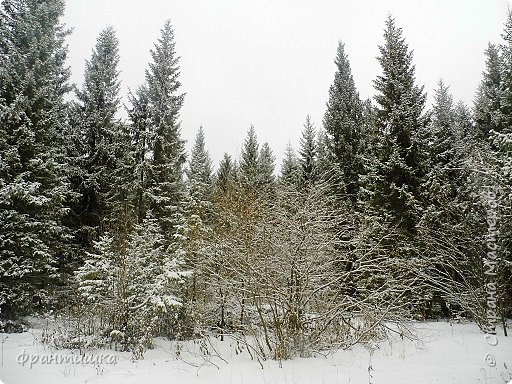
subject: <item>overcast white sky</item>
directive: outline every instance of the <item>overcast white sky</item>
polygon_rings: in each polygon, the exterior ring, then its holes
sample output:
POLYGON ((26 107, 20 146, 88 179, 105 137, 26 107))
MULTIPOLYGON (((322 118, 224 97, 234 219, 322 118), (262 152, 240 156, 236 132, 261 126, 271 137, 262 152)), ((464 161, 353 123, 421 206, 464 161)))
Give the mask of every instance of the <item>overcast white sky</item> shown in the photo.
POLYGON ((177 51, 180 56, 182 90, 187 93, 181 115, 183 138, 187 140, 187 149, 191 148, 198 126, 204 126, 208 149, 216 163, 225 151, 237 157, 250 124, 254 124, 260 142, 268 141, 278 159, 278 169, 286 144, 290 141, 296 148, 306 115, 310 114, 317 128, 321 126, 329 89, 336 68, 333 63, 339 39, 345 43, 356 85, 363 99, 374 95, 372 81, 381 71, 376 59, 386 17, 390 12, 402 28, 410 48, 414 50, 417 81, 425 86, 430 101, 438 80, 441 76, 450 87, 455 99, 471 104, 484 67, 484 51, 489 41, 500 42, 509 2, 505 0, 350 0, 324 0, 318 1, 286 0, 186 0, 68 0, 64 22, 75 30, 69 38, 69 63, 72 68, 72 82, 82 85, 85 60, 89 58, 99 32, 107 26, 115 27, 120 43, 122 90, 123 96, 144 82, 144 72, 150 59, 149 52, 158 37, 165 19, 171 19, 176 33, 177 51))

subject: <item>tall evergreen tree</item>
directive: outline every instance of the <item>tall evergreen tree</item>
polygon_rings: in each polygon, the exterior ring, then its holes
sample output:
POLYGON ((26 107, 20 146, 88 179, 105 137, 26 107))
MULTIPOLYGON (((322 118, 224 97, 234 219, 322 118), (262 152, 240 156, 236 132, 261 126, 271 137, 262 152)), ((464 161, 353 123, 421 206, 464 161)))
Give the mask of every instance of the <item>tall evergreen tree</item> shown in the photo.
POLYGON ((508 10, 506 25, 502 35, 504 42, 501 46, 503 67, 502 82, 502 86, 500 98, 500 112, 498 122, 501 125, 495 129, 491 134, 491 142, 496 149, 498 172, 500 179, 501 194, 500 200, 503 207, 501 213, 503 218, 500 225, 502 256, 501 268, 502 285, 503 287, 500 302, 502 318, 504 327, 504 316, 511 316, 510 304, 512 301, 512 259, 512 10, 508 10))
POLYGON ((298 186, 300 180, 301 172, 300 166, 294 150, 291 144, 292 143, 288 143, 285 150, 285 154, 281 166, 280 183, 289 186, 298 186))
POLYGON ((448 88, 441 79, 438 83, 438 87, 435 92, 430 131, 432 136, 432 141, 430 141, 430 158, 433 162, 442 164, 444 166, 448 164, 453 158, 455 154, 455 149, 453 148, 456 143, 457 134, 455 131, 455 112, 452 97, 448 88))
POLYGON ((127 180, 125 177, 125 182, 132 193, 133 204, 137 218, 137 222, 141 223, 147 215, 149 208, 148 187, 150 182, 149 169, 152 160, 150 150, 150 109, 147 85, 141 85, 134 94, 129 95, 131 107, 128 112, 130 123, 130 127, 128 133, 130 144, 125 160, 128 169, 127 180))
POLYGON ((448 217, 451 213, 448 208, 454 208, 455 201, 461 188, 461 171, 463 164, 463 154, 459 145, 462 138, 458 129, 462 128, 457 123, 457 117, 452 97, 447 86, 440 80, 435 94, 432 115, 432 120, 429 126, 428 148, 429 156, 428 172, 426 176, 426 181, 423 189, 428 201, 424 215, 429 214, 431 220, 444 224, 448 222, 448 217))
POLYGON ((156 219, 169 246, 178 228, 183 219, 183 203, 185 195, 185 188, 183 178, 183 167, 185 160, 184 143, 180 136, 179 113, 184 101, 184 94, 179 93, 180 86, 179 75, 178 57, 175 51, 174 31, 170 21, 166 21, 161 32, 161 36, 151 53, 152 60, 146 73, 146 85, 140 88, 136 96, 132 101, 133 108, 131 112, 132 122, 134 126, 134 140, 137 152, 136 156, 139 190, 138 195, 140 216, 152 217, 156 219))
POLYGON ((64 2, 60 0, 3 0, 0 10, 0 55, 2 62, 0 76, 0 224, 0 318, 14 318, 44 305, 48 299, 48 291, 54 286, 58 261, 67 251, 68 235, 61 221, 66 212, 64 204, 69 195, 64 158, 63 138, 66 128, 66 108, 63 98, 68 91, 69 70, 65 64, 67 52, 64 40, 68 32, 59 21, 64 11, 64 2))
POLYGON ((204 272, 203 267, 204 261, 207 257, 204 251, 204 241, 209 232, 209 220, 211 216, 212 204, 212 170, 210 157, 205 147, 205 137, 202 127, 199 128, 192 151, 189 166, 187 170, 188 196, 186 210, 186 221, 185 230, 186 240, 185 244, 186 248, 186 259, 190 267, 194 272, 191 281, 188 297, 194 302, 196 301, 198 294, 197 284, 204 272))
POLYGON ((105 197, 108 215, 106 218, 106 230, 115 233, 119 236, 127 236, 142 216, 138 213, 137 195, 139 183, 137 162, 134 160, 137 154, 136 147, 136 141, 132 141, 134 131, 132 126, 125 122, 121 122, 118 127, 113 138, 113 146, 111 150, 116 158, 116 165, 110 177, 112 183, 105 197))
POLYGON ((488 47, 485 52, 486 58, 486 69, 483 75, 483 79, 480 85, 475 102, 475 116, 480 138, 484 139, 488 139, 491 131, 501 132, 503 130, 504 122, 501 115, 501 110, 503 90, 503 63, 499 48, 495 45, 489 43, 488 47))
POLYGON ((502 85, 503 89, 500 102, 501 108, 501 122, 504 134, 512 134, 512 10, 509 8, 505 25, 504 31, 502 35, 504 42, 501 46, 502 55, 503 71, 502 79, 503 83, 502 85))
POLYGON ((226 191, 231 183, 233 183, 236 177, 236 167, 230 155, 225 152, 219 164, 219 167, 216 174, 216 184, 222 191, 226 191))
POLYGON ((359 184, 359 175, 362 171, 359 151, 361 137, 362 119, 362 104, 355 86, 348 58, 345 52, 344 44, 340 42, 338 46, 335 62, 337 69, 335 74, 334 81, 329 90, 329 98, 323 124, 329 137, 337 167, 341 173, 338 177, 342 179, 337 181, 340 185, 339 195, 347 197, 355 202, 359 184))
POLYGON ((202 127, 200 127, 193 147, 187 173, 188 180, 187 181, 188 192, 186 209, 187 219, 187 235, 189 243, 200 237, 200 232, 205 232, 209 213, 211 209, 212 192, 213 186, 211 160, 208 152, 205 147, 205 139, 202 127))
POLYGON ((151 147, 153 158, 150 175, 152 183, 150 187, 150 208, 153 215, 157 218, 166 237, 171 236, 179 219, 180 211, 180 204, 183 200, 184 187, 182 179, 183 167, 185 160, 184 143, 180 136, 179 112, 183 103, 184 94, 178 94, 181 84, 178 79, 179 74, 178 59, 175 50, 174 32, 171 23, 167 20, 161 32, 161 37, 151 54, 153 62, 146 74, 150 104, 151 140, 151 147))
POLYGON ((242 151, 240 163, 240 175, 242 183, 246 185, 250 185, 255 186, 258 182, 258 168, 259 146, 257 139, 255 131, 254 126, 251 125, 246 137, 242 151))
POLYGON ((331 151, 331 142, 329 136, 324 129, 319 130, 316 138, 317 156, 317 171, 319 176, 324 180, 330 179, 333 175, 333 171, 336 175, 340 173, 337 164, 334 159, 334 155, 331 151))
POLYGON ((264 187, 272 187, 275 181, 274 171, 275 169, 275 158, 269 145, 267 142, 262 144, 258 158, 257 167, 258 165, 258 185, 264 187))
MULTIPOLYGON (((461 136, 459 139, 465 139, 467 144, 469 140, 473 145, 477 135, 476 129, 476 125, 474 123, 474 117, 471 111, 465 103, 460 100, 455 106, 454 113, 455 111, 455 120, 458 127, 457 131, 461 136)), ((465 150, 471 149, 471 146, 463 146, 462 150, 467 149, 465 150)), ((463 140, 459 140, 460 144, 463 140)))
POLYGON ((77 203, 72 209, 77 218, 79 244, 86 248, 91 248, 93 240, 98 240, 104 231, 105 223, 109 210, 107 200, 113 185, 112 175, 117 165, 115 146, 115 141, 121 126, 116 116, 120 103, 119 91, 120 87, 119 72, 117 68, 120 60, 119 55, 118 41, 114 30, 110 27, 100 32, 90 60, 86 61, 85 74, 85 79, 82 89, 77 92, 78 101, 74 106, 71 117, 75 135, 73 140, 75 157, 75 165, 78 169, 76 177, 72 179, 73 188, 81 195, 77 203))
POLYGON ((371 204, 384 218, 410 234, 414 233, 421 209, 420 202, 420 188, 425 171, 423 145, 420 140, 420 132, 425 130, 429 118, 423 113, 426 99, 423 88, 415 85, 415 68, 412 62, 412 55, 402 35, 402 29, 396 26, 394 19, 390 16, 386 22, 386 28, 384 34, 385 44, 379 47, 380 53, 378 59, 383 71, 373 83, 377 92, 375 99, 377 103, 376 116, 376 127, 381 138, 378 150, 378 158, 373 166, 373 185, 369 186, 371 204))
POLYGON ((423 186, 423 201, 424 207, 418 229, 417 239, 421 246, 421 256, 432 265, 426 283, 430 284, 434 283, 434 289, 429 289, 424 292, 424 309, 434 315, 438 315, 432 305, 437 305, 447 316, 449 312, 445 300, 456 308, 465 302, 463 298, 469 293, 454 289, 460 281, 472 284, 474 274, 467 269, 478 270, 481 260, 481 246, 476 240, 482 235, 481 215, 475 215, 475 209, 478 205, 474 186, 467 182, 472 179, 468 165, 475 150, 473 143, 474 136, 466 107, 462 103, 455 106, 448 87, 440 80, 435 92, 432 119, 427 129, 428 134, 425 138, 428 143, 428 169, 423 186))
POLYGON ((316 137, 316 133, 312 122, 308 114, 302 133, 302 137, 300 141, 300 147, 299 152, 300 156, 299 161, 301 168, 301 177, 304 184, 316 182, 317 176, 317 158, 316 137))
POLYGON ((114 183, 108 201, 114 207, 113 224, 108 232, 96 243, 97 247, 77 273, 77 278, 81 289, 87 291, 94 280, 103 284, 105 278, 115 282, 120 289, 110 293, 116 305, 109 325, 122 334, 126 343, 147 346, 151 344, 151 336, 158 334, 171 334, 177 331, 176 319, 182 313, 179 294, 181 287, 174 284, 188 273, 182 273, 186 254, 187 226, 185 211, 186 192, 183 177, 184 145, 180 137, 178 118, 184 95, 177 93, 180 86, 173 31, 170 22, 166 22, 161 32, 161 36, 151 53, 153 60, 146 72, 146 82, 130 99, 132 107, 128 110, 131 126, 121 125, 113 137, 112 152, 120 156, 112 177, 114 183), (102 272, 105 265, 111 265, 113 269, 110 274, 96 274, 98 266, 102 272), (115 201, 121 198, 127 199, 123 201, 115 201))
POLYGON ((208 195, 212 180, 212 163, 208 152, 205 147, 205 138, 203 129, 201 126, 196 136, 194 145, 192 149, 191 157, 187 171, 190 195, 195 198, 203 199, 208 195))

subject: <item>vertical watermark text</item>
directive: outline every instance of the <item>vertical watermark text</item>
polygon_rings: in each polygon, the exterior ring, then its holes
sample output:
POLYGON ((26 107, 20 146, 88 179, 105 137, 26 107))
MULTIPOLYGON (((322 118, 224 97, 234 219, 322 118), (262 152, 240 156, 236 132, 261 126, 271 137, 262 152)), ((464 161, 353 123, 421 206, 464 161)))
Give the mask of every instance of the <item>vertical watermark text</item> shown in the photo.
MULTIPOLYGON (((498 232, 497 226, 499 217, 497 198, 498 193, 496 188, 490 187, 484 192, 484 196, 486 207, 486 216, 487 228, 485 252, 483 256, 483 262, 485 281, 485 297, 486 309, 485 316, 484 339, 488 345, 495 346, 499 343, 496 334, 496 325, 499 321, 498 308, 498 279, 499 259, 498 232)), ((491 367, 496 366, 496 360, 492 354, 487 353, 484 358, 485 363, 491 367)))

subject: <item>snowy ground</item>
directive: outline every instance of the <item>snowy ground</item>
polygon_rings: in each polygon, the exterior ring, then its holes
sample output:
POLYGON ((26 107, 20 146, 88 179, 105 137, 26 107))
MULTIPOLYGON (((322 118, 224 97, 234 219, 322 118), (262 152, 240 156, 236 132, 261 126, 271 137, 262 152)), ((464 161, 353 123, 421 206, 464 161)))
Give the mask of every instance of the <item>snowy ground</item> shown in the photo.
POLYGON ((156 348, 147 352, 142 360, 133 361, 130 353, 123 353, 106 350, 93 352, 97 362, 103 356, 104 361, 100 364, 71 362, 73 351, 52 349, 40 343, 41 329, 34 329, 22 334, 0 334, 3 348, 0 353, 0 383, 11 384, 51 384, 106 383, 117 384, 160 383, 285 384, 360 384, 431 384, 438 383, 469 384, 473 383, 504 384, 512 380, 512 336, 497 335, 498 344, 492 347, 493 339, 487 342, 474 324, 451 324, 444 322, 431 322, 414 324, 419 340, 403 340, 398 337, 381 343, 371 348, 363 346, 311 358, 299 358, 282 362, 269 361, 263 362, 263 368, 244 351, 240 352, 235 342, 229 340, 221 342, 216 339, 208 347, 209 356, 198 342, 188 342, 181 345, 180 358, 176 357, 177 343, 159 339, 156 348), (222 358, 214 356, 218 352, 222 358), (496 360, 493 366, 492 356, 496 360))

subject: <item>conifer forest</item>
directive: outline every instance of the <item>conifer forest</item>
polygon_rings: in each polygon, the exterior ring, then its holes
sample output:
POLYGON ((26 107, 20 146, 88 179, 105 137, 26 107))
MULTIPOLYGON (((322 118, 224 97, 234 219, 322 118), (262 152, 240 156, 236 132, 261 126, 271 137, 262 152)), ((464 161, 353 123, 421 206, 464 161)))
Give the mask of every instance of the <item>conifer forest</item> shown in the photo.
POLYGON ((298 147, 288 146, 284 154, 276 154, 267 142, 260 141, 257 126, 240 127, 247 133, 239 153, 225 153, 218 163, 209 156, 207 136, 200 126, 189 154, 182 137, 180 109, 188 102, 180 80, 180 55, 175 44, 179 35, 170 20, 164 23, 152 48, 143 83, 123 96, 121 84, 119 41, 113 26, 99 32, 80 85, 71 84, 66 40, 71 31, 62 21, 65 0, 2 0, 0 8, 0 333, 25 332, 30 318, 54 318, 65 324, 53 342, 61 348, 95 348, 123 350, 140 359, 154 347, 154 339, 189 340, 210 337, 235 340, 257 360, 286 360, 382 339, 392 332, 407 335, 408 323, 447 319, 474 322, 483 334, 508 333, 512 316, 512 10, 503 15, 503 29, 480 55, 486 66, 470 106, 453 98, 448 84, 440 79, 430 104, 415 74, 417 64, 405 30, 392 15, 383 21, 377 60, 381 73, 373 80, 374 98, 361 99, 352 72, 349 53, 359 48, 333 43, 332 83, 325 93, 323 121, 314 122, 305 110, 298 147))

